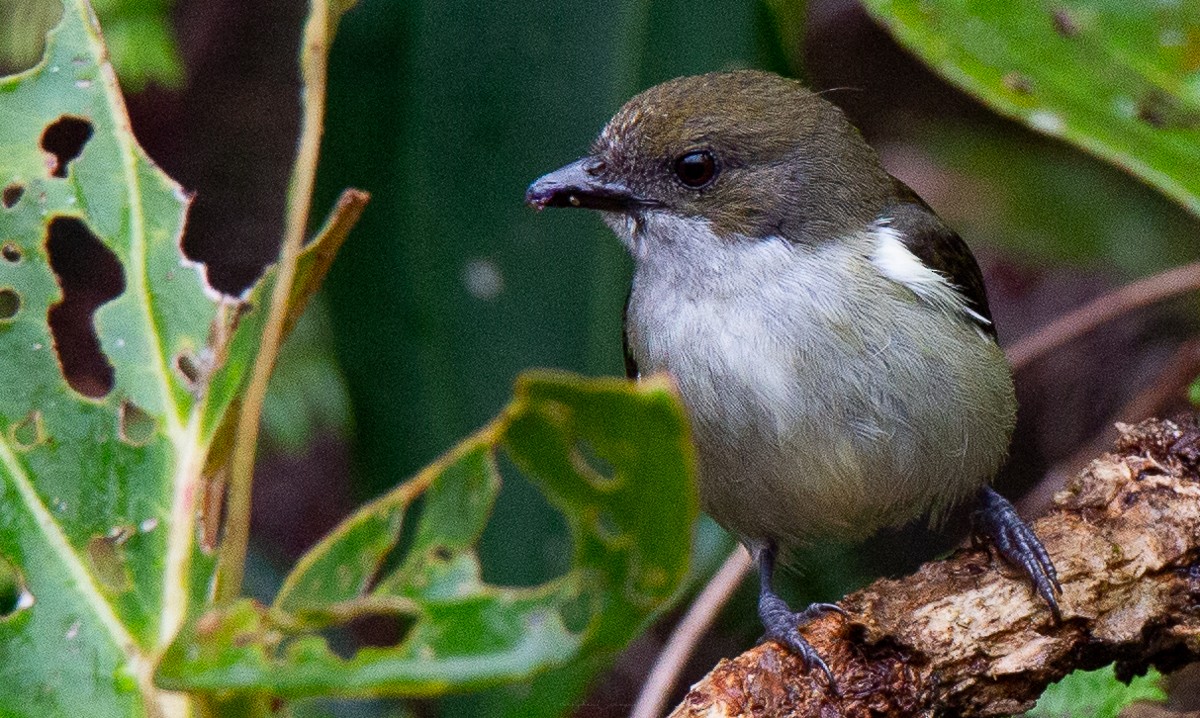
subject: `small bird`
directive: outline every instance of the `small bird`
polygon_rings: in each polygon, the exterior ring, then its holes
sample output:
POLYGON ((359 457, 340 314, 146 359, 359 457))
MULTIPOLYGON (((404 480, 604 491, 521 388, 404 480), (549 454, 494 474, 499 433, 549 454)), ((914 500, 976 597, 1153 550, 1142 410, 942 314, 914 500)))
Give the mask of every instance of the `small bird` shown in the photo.
POLYGON ((877 156, 840 110, 796 81, 761 71, 733 71, 678 78, 641 92, 616 113, 584 157, 533 182, 525 197, 532 207, 579 207, 597 210, 631 253, 636 265, 624 315, 625 364, 630 378, 666 371, 674 378, 689 416, 699 459, 699 492, 704 510, 746 545, 760 572, 759 613, 768 637, 777 640, 835 683, 827 665, 797 631, 801 625, 838 606, 818 603, 794 613, 773 589, 773 574, 780 553, 820 538, 863 539, 880 529, 924 516, 938 517, 968 498, 979 502, 975 529, 1024 572, 1058 619, 1056 571, 1036 535, 989 483, 1005 461, 1017 411, 1011 372, 997 341, 979 268, 967 245, 912 190, 886 172, 877 156))

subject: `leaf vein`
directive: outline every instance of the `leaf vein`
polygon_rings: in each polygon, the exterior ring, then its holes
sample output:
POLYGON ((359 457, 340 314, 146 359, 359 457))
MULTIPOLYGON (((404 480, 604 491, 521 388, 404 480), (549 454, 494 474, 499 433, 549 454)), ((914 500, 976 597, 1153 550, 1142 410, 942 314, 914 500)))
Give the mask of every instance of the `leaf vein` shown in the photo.
POLYGON ((6 438, 0 437, 0 460, 3 464, 11 481, 53 553, 59 557, 63 566, 71 577, 85 604, 91 607, 97 618, 110 635, 118 648, 128 655, 133 656, 137 650, 136 643, 102 595, 91 574, 83 564, 64 533, 39 496, 30 478, 18 460, 6 438))

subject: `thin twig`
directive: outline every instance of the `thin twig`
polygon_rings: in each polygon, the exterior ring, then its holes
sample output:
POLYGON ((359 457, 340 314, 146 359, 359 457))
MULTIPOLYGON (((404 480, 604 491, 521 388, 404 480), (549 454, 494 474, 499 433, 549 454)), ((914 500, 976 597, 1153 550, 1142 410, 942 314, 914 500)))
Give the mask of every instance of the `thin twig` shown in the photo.
MULTIPOLYGON (((1200 290, 1200 261, 1172 269, 1126 285, 1060 317, 1033 334, 1018 340, 1005 351, 1013 372, 1019 371, 1055 349, 1130 311, 1191 291, 1200 290)), ((744 557, 744 550, 740 547, 729 555, 719 571, 706 585, 668 639, 639 695, 631 718, 655 718, 659 715, 684 666, 736 588, 751 571, 751 563, 744 557)))
POLYGON ((329 216, 310 244, 305 247, 305 254, 312 253, 312 263, 306 267, 297 266, 297 270, 303 269, 303 276, 298 276, 292 289, 283 326, 283 338, 288 337, 306 308, 309 299, 313 297, 323 283, 337 254, 364 211, 370 199, 370 193, 354 188, 348 188, 343 191, 329 216))
POLYGON ((656 718, 663 714, 669 695, 688 659, 723 607, 748 574, 752 565, 749 554, 741 544, 731 553, 676 625, 646 681, 629 718, 656 718))
POLYGON ((240 594, 249 532, 251 491, 262 407, 281 343, 296 266, 308 225, 318 157, 323 129, 328 54, 335 20, 327 0, 312 0, 302 39, 301 61, 302 91, 302 120, 296 160, 289 188, 285 233, 271 297, 270 311, 264 328, 260 347, 239 416, 232 459, 224 538, 220 548, 215 596, 218 603, 231 600, 240 594))
POLYGON ((1200 290, 1200 262, 1194 262, 1128 284, 1060 317, 1033 334, 1018 341, 1009 348, 1007 354, 1014 371, 1022 368, 1053 350, 1076 339, 1123 314, 1187 292, 1200 290))
POLYGON ((1114 426, 1117 422, 1132 424, 1163 413, 1174 402, 1180 400, 1185 390, 1200 373, 1200 338, 1185 341, 1165 363, 1159 373, 1134 397, 1117 410, 1104 425, 1104 429, 1082 448, 1050 469, 1034 488, 1025 494, 1017 505, 1022 516, 1040 516, 1051 508, 1053 498, 1069 477, 1083 470, 1087 463, 1106 448, 1119 432, 1114 426))

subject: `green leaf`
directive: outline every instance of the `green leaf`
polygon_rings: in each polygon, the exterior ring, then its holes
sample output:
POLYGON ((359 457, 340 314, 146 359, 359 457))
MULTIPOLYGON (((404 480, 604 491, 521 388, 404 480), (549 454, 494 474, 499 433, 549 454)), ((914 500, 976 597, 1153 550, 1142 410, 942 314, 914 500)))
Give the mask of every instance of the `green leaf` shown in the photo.
POLYGON ((582 678, 626 644, 685 579, 697 501, 691 479, 694 462, 686 422, 673 393, 660 381, 633 384, 618 380, 583 380, 564 375, 534 374, 520 380, 511 405, 493 422, 407 482, 357 511, 301 559, 269 609, 248 601, 198 617, 163 656, 158 682, 169 689, 210 692, 259 691, 287 697, 323 694, 429 696, 528 679, 552 667, 589 665, 582 678), (502 449, 566 517, 574 544, 572 568, 562 576, 527 589, 485 583, 476 549, 500 485, 498 452, 502 449), (397 617, 407 629, 397 646, 362 648, 346 659, 335 654, 320 632, 376 614, 397 617))
POLYGON ((804 75, 804 42, 807 19, 808 3, 803 0, 763 0, 766 10, 770 15, 771 25, 774 30, 778 47, 782 53, 786 62, 787 74, 804 75))
POLYGON ((0 17, 6 21, 0 24, 0 67, 4 67, 6 71, 26 68, 36 63, 42 55, 45 34, 55 25, 61 14, 61 8, 59 4, 42 0, 0 0, 0 17))
POLYGON ((1028 718, 1116 718, 1126 706, 1138 701, 1164 702, 1168 697, 1162 686, 1161 675, 1152 670, 1146 675, 1133 678, 1127 685, 1116 678, 1112 665, 1095 671, 1076 671, 1046 689, 1034 708, 1024 715, 1028 718))
POLYGON ((1049 135, 1063 138, 1125 169, 1200 215, 1200 42, 1200 4, 1192 2, 1166 3, 1129 3, 1122 0, 1068 0, 1064 2, 1015 3, 962 0, 866 0, 867 8, 904 44, 945 77, 995 109, 1049 135))
POLYGON ((1078 267, 1116 268, 1129 277, 1142 276, 1191 261, 1196 257, 1196 217, 1151 187, 1132 182, 1121 170, 1057 142, 1033 141, 1023 133, 998 132, 994 126, 958 122, 933 124, 918 131, 916 141, 941 165, 954 174, 963 190, 940 198, 937 212, 965 237, 1000 247, 1037 266, 1052 261, 1078 267))
MULTIPOLYGON (((187 614, 207 598, 214 560, 197 540, 197 516, 203 514, 208 452, 255 353, 263 312, 208 288, 202 267, 189 260, 179 247, 189 198, 137 145, 91 9, 84 0, 67 0, 60 24, 48 35, 44 60, 26 73, 0 79, 0 661, 0 715, 75 716, 179 715, 183 699, 152 686, 153 659, 168 645, 187 614)), ((326 232, 302 257, 292 295, 295 311, 316 288, 344 234, 326 232)))
POLYGON ((124 12, 100 13, 104 23, 106 38, 122 83, 130 93, 140 92, 152 83, 171 89, 179 88, 184 83, 184 69, 171 23, 169 4, 156 8, 150 4, 134 8, 125 8, 124 12))
POLYGON ((152 696, 150 657, 170 640, 189 603, 193 564, 204 566, 192 539, 192 508, 207 440, 202 417, 224 409, 207 401, 203 376, 213 348, 208 335, 229 320, 228 306, 207 288, 201 268, 185 259, 179 246, 188 199, 181 189, 152 164, 135 142, 92 13, 84 2, 69 2, 59 26, 49 35, 45 59, 33 70, 0 81, 0 243, 0 291, 15 299, 0 329, 0 554, 18 569, 31 598, 20 619, 0 622, 0 661, 5 667, 5 690, 0 693, 0 714, 75 715, 83 704, 95 715, 137 715, 152 696), (189 378, 178 366, 182 356, 200 373, 189 378))

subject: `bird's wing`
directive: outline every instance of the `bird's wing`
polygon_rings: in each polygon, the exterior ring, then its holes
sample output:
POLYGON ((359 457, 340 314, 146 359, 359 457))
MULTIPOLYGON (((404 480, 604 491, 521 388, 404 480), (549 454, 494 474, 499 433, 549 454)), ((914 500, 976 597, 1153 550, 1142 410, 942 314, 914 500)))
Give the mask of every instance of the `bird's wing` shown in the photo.
MULTIPOLYGON (((994 340, 996 336, 982 276, 975 258, 959 235, 944 224, 924 201, 902 182, 896 180, 898 200, 885 211, 880 224, 903 244, 904 248, 948 283, 950 288, 961 300, 962 310, 979 329, 994 340)), ((911 286, 920 297, 923 293, 917 286, 911 286)))

